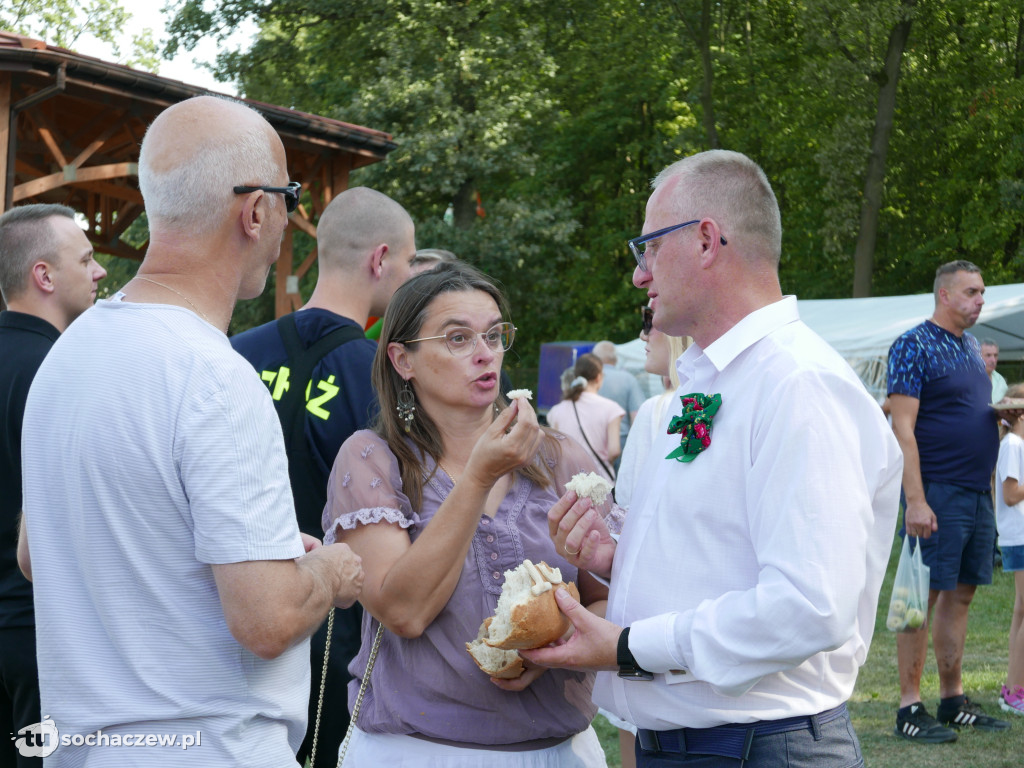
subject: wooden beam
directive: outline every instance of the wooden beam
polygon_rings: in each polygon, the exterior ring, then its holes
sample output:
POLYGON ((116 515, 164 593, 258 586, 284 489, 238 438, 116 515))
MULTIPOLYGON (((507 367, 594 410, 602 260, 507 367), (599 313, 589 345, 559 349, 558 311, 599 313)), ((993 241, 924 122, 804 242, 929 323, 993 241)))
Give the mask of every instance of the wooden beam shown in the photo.
POLYGON ((275 296, 275 316, 280 317, 292 311, 292 305, 287 292, 288 279, 291 275, 293 254, 293 229, 289 226, 285 231, 276 265, 275 296))
POLYGON ((14 190, 14 200, 17 201, 38 195, 65 185, 78 184, 105 179, 123 178, 129 176, 137 176, 137 163, 118 163, 108 165, 77 169, 72 166, 66 166, 63 172, 42 177, 16 186, 14 190))
POLYGON ((6 71, 0 71, 0 209, 5 209, 8 196, 7 183, 9 143, 16 141, 16 137, 11 131, 11 73, 6 71))
POLYGON ((294 274, 300 279, 304 277, 318 257, 318 251, 315 245, 294 274))
POLYGON ((289 219, 290 224, 296 228, 304 232, 314 239, 316 238, 316 227, 306 218, 294 212, 289 219))
POLYGON ((95 251, 133 260, 141 262, 145 254, 145 248, 141 249, 137 249, 130 246, 119 240, 112 244, 93 237, 89 239, 93 245, 95 251))
POLYGON ((117 213, 117 220, 108 235, 113 239, 119 239, 120 237, 143 212, 144 208, 140 205, 135 205, 130 203, 122 206, 117 213))
POLYGON ((97 193, 106 195, 115 199, 131 203, 142 205, 144 201, 140 192, 136 188, 100 181, 94 181, 81 184, 75 183, 74 186, 97 193))
POLYGON ((91 142, 86 147, 70 164, 76 168, 80 167, 116 133, 121 127, 121 117, 122 113, 115 115, 114 120, 108 128, 91 142))
POLYGON ((40 136, 55 159, 58 165, 62 167, 67 165, 67 161, 54 138, 52 131, 46 127, 39 127, 38 129, 40 136))
POLYGON ((30 164, 21 156, 17 156, 15 163, 15 171, 24 175, 29 175, 35 177, 39 177, 44 175, 45 171, 38 167, 30 164))

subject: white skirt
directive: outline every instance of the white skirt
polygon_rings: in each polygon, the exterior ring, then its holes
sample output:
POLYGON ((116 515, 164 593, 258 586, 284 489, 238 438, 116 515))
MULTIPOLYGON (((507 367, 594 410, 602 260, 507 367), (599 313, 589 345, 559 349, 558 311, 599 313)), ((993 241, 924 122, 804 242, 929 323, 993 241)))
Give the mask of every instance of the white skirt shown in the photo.
POLYGON ((559 745, 543 749, 520 752, 467 748, 440 744, 405 735, 387 734, 368 734, 354 727, 342 768, 379 768, 384 765, 390 768, 478 768, 482 765, 492 768, 606 768, 605 755, 593 726, 559 745))

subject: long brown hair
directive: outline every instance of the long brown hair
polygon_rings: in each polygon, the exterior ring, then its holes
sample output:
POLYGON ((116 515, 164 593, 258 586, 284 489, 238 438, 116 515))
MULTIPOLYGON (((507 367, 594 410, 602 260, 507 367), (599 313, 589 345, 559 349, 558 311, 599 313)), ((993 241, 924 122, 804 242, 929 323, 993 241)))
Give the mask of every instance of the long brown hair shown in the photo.
MULTIPOLYGON (((424 457, 430 455, 436 463, 444 453, 439 429, 424 409, 418 407, 408 433, 397 413, 398 395, 405 382, 393 367, 387 352, 388 344, 418 338, 432 302, 443 293, 480 291, 494 298, 503 319, 509 315, 507 302, 498 287, 484 273, 463 262, 442 262, 431 270, 415 276, 398 288, 387 307, 372 369, 372 383, 376 391, 380 408, 373 428, 386 442, 398 461, 404 492, 416 510, 421 506, 425 467, 424 457)), ((531 464, 519 470, 524 476, 545 489, 553 482, 553 474, 546 461, 536 458, 531 464)), ((544 456, 561 454, 557 439, 546 433, 540 453, 544 456)), ((508 400, 499 392, 495 400, 495 411, 508 407, 508 400)))

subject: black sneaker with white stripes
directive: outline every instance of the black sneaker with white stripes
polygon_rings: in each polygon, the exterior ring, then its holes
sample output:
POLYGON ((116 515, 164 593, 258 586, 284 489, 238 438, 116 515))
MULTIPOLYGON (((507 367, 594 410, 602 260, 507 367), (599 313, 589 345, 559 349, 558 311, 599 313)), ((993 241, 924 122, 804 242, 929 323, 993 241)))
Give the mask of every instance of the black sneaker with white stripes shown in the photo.
POLYGON ((928 713, 921 701, 897 711, 896 726, 894 730, 896 735, 911 741, 922 743, 940 743, 953 742, 957 740, 957 733, 952 729, 942 725, 928 713))
POLYGON ((945 706, 940 703, 937 713, 940 722, 953 728, 971 727, 979 731, 1001 731, 1009 729, 1011 726, 1009 722, 997 719, 985 714, 982 708, 977 704, 964 697, 963 702, 957 706, 945 706))

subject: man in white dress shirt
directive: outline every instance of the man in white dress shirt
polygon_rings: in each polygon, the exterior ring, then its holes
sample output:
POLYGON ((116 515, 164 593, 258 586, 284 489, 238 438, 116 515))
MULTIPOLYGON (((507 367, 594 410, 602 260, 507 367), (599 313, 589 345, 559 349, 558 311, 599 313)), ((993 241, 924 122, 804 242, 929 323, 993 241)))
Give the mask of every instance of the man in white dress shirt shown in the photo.
POLYGON ((310 671, 308 639, 334 603, 347 608, 358 596, 362 581, 361 560, 345 545, 325 546, 298 531, 282 434, 269 393, 252 366, 232 350, 225 333, 235 302, 261 294, 299 191, 288 183, 284 146, 270 125, 255 110, 225 99, 197 97, 167 108, 151 125, 142 144, 138 174, 150 225, 150 246, 137 275, 113 299, 89 308, 56 342, 33 381, 25 411, 23 436, 24 516, 18 562, 34 581, 42 712, 54 734, 42 755, 52 768, 89 765, 124 766, 226 765, 275 768, 292 764, 305 730, 310 671))
POLYGON ((568 493, 549 514, 553 539, 576 561, 612 583, 606 619, 588 618, 562 590, 557 598, 577 629, 567 644, 522 654, 543 665, 602 670, 594 694, 597 704, 638 725, 637 765, 740 765, 758 768, 797 765, 864 765, 845 705, 867 654, 897 514, 903 456, 877 405, 840 356, 799 320, 795 297, 782 295, 778 278, 782 228, 776 199, 760 167, 739 153, 710 150, 667 167, 655 180, 642 235, 629 243, 638 264, 632 280, 652 301, 654 326, 665 333, 695 339, 677 363, 684 412, 653 445, 620 540, 614 543, 588 502, 568 493))

